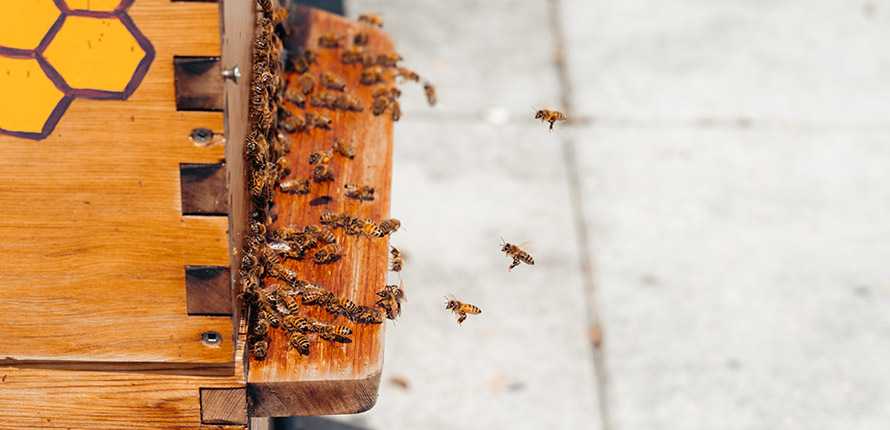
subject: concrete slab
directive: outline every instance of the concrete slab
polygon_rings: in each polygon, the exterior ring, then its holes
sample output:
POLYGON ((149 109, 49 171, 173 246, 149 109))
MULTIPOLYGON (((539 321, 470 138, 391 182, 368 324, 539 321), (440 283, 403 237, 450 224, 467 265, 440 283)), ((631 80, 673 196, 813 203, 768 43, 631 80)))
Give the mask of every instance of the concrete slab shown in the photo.
POLYGON ((820 428, 873 429, 890 427, 890 369, 885 365, 890 349, 886 339, 890 331, 890 275, 886 263, 890 258, 890 151, 886 132, 789 128, 760 129, 675 127, 630 129, 596 127, 579 131, 578 147, 603 320, 613 429, 741 429, 764 428, 805 429, 820 428))
POLYGON ((693 0, 664 1, 654 0, 605 1, 563 0, 563 20, 577 112, 608 120, 616 119, 655 120, 697 118, 742 118, 746 120, 801 121, 824 123, 885 123, 890 113, 890 88, 886 78, 890 52, 884 48, 890 35, 890 4, 880 1, 735 1, 705 2, 693 0))
POLYGON ((402 220, 404 228, 392 236, 391 243, 404 252, 405 264, 401 274, 408 297, 403 316, 387 329, 383 382, 378 403, 369 413, 332 419, 372 429, 485 429, 596 428, 598 423, 591 357, 586 334, 582 292, 568 206, 566 181, 558 142, 539 124, 503 126, 410 120, 407 116, 396 126, 394 162, 392 215, 402 220), (509 259, 499 250, 501 237, 513 243, 536 239, 535 266, 523 265, 508 273, 509 259), (482 315, 471 315, 460 327, 444 305, 446 292, 483 309, 482 315))

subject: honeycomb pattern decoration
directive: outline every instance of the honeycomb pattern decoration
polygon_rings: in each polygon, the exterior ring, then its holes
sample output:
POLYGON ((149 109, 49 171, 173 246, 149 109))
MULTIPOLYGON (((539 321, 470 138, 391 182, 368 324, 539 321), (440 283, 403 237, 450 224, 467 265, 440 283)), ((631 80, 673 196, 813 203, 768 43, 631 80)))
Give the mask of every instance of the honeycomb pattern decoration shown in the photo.
POLYGON ((0 133, 36 140, 44 139, 51 133, 74 98, 126 100, 138 88, 155 56, 153 46, 136 27, 126 11, 134 0, 17 0, 13 1, 0 1, 0 92, 2 99, 0 106, 0 133))

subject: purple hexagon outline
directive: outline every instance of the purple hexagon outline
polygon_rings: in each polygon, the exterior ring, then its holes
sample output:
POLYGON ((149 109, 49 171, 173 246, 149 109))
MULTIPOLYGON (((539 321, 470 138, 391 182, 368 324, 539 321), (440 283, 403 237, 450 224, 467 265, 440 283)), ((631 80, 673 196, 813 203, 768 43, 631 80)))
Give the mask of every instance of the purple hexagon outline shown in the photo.
MULTIPOLYGON (((47 35, 35 51, 36 57, 42 68, 59 89, 70 95, 80 98, 104 100, 126 100, 132 95, 142 82, 155 56, 155 52, 149 40, 141 33, 132 20, 124 10, 131 4, 133 0, 123 0, 113 12, 98 12, 68 9, 66 4, 61 3, 65 8, 62 12, 62 16, 50 30, 47 35), (43 54, 64 23, 64 17, 69 15, 97 18, 115 18, 119 20, 133 37, 145 54, 136 67, 130 80, 123 91, 112 91, 92 89, 79 89, 71 88, 60 74, 45 58, 43 54)), ((56 0, 56 5, 60 4, 61 0, 56 0)))
MULTIPOLYGON (((0 134, 4 134, 24 138, 35 140, 41 140, 47 137, 54 129, 64 114, 66 110, 74 98, 74 96, 64 92, 64 90, 56 85, 58 89, 65 94, 59 101, 51 112, 39 133, 18 131, 14 130, 7 130, 0 127, 0 134)), ((8 58, 29 59, 36 59, 34 52, 27 52, 23 54, 17 54, 3 53, 2 55, 8 58)))

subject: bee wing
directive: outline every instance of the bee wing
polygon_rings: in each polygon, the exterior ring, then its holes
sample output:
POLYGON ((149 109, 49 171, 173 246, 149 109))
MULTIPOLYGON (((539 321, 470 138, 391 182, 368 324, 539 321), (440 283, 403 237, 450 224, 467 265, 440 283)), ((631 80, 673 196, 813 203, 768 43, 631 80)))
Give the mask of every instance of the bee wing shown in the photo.
POLYGON ((537 250, 534 241, 530 240, 517 245, 519 248, 525 251, 530 254, 535 252, 537 250))

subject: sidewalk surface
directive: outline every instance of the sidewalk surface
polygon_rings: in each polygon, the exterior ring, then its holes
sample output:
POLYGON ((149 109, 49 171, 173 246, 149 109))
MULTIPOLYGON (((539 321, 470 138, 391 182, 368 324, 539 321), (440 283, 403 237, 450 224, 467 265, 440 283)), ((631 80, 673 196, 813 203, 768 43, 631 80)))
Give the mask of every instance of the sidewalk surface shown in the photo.
POLYGON ((494 429, 713 430, 782 429, 890 429, 890 119, 890 2, 633 0, 473 1, 347 0, 345 14, 381 13, 408 66, 437 85, 439 104, 427 107, 420 86, 404 85, 401 120, 395 126, 392 215, 404 224, 391 241, 406 254, 402 277, 408 297, 402 318, 388 326, 384 373, 377 407, 363 414, 298 420, 302 428, 397 430, 494 429), (534 240, 536 264, 506 271, 510 261, 500 251, 501 238, 513 243, 534 240), (447 292, 484 309, 459 326, 444 306, 447 292), (564 110, 570 119, 549 133, 529 106, 564 110), (602 326, 602 348, 593 348, 591 326, 602 326))

